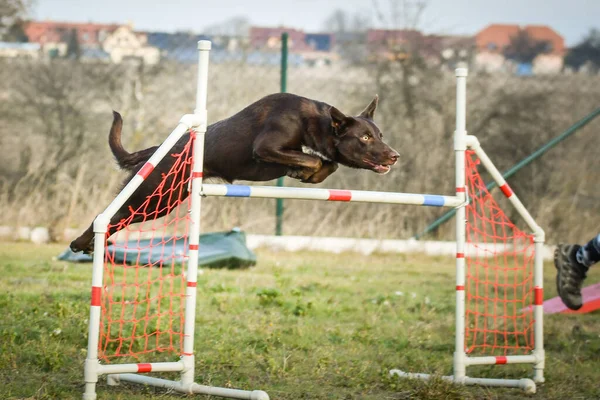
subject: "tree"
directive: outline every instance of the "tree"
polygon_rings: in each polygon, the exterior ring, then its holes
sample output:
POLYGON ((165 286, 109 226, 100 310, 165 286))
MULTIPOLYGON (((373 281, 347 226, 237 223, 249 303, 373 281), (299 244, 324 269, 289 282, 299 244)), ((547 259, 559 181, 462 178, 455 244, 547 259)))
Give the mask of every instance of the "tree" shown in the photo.
POLYGON ((250 23, 249 19, 243 16, 236 16, 215 24, 206 27, 203 31, 205 34, 212 35, 218 35, 238 37, 245 36, 248 34, 250 23))
POLYGON ((345 33, 349 31, 350 21, 350 15, 345 11, 341 9, 336 9, 326 18, 323 24, 323 28, 327 31, 334 33, 345 33))
POLYGON ((323 21, 323 28, 325 31, 337 34, 352 33, 360 33, 366 31, 371 25, 371 15, 363 12, 357 12, 351 14, 341 9, 336 9, 323 21))
POLYGON ((600 31, 596 29, 591 29, 590 31, 583 39, 580 43, 571 48, 565 58, 565 64, 576 69, 578 69, 584 65, 590 64, 596 68, 600 68, 600 31))
POLYGON ((27 38, 23 30, 23 24, 29 10, 30 4, 28 0, 0 0, 0 40, 5 41, 15 41, 26 42, 27 38))
POLYGON ((79 59, 81 52, 81 48, 79 42, 77 29, 73 28, 70 33, 68 38, 67 45, 66 58, 79 59))
POLYGON ((533 62, 533 61, 538 55, 546 53, 550 50, 550 43, 546 41, 537 40, 532 37, 524 30, 520 30, 517 34, 511 37, 510 43, 504 51, 504 55, 507 59, 515 61, 515 62, 528 64, 533 62))

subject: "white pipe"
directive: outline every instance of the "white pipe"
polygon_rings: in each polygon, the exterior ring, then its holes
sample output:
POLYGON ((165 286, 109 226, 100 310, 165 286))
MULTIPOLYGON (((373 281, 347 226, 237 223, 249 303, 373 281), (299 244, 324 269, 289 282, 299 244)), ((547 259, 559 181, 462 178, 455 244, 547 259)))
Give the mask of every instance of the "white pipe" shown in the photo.
POLYGON ((199 59, 198 68, 196 103, 196 108, 193 114, 200 115, 207 109, 208 72, 209 62, 209 53, 211 49, 211 42, 206 40, 202 40, 198 42, 199 59))
MULTIPOLYGON (((467 385, 478 385, 490 387, 496 387, 519 388, 530 394, 534 394, 536 391, 536 384, 530 379, 525 378, 516 380, 517 379, 500 379, 480 378, 464 377, 460 379, 453 376, 442 376, 440 378, 446 381, 467 385)), ((436 375, 417 373, 408 373, 395 369, 389 372, 391 376, 395 375, 401 378, 414 379, 419 379, 427 381, 433 378, 436 375)))
POLYGON ((100 331, 101 305, 101 295, 103 283, 103 279, 105 239, 108 222, 104 214, 100 214, 94 221, 94 248, 92 272, 92 278, 91 299, 88 332, 88 342, 87 353, 84 368, 84 373, 85 389, 83 397, 84 400, 92 400, 96 399, 96 392, 95 388, 100 374, 98 370, 100 366, 98 358, 98 347, 100 331))
POLYGON ((437 206, 456 207, 464 203, 464 199, 460 197, 422 194, 416 194, 351 190, 340 190, 313 188, 258 186, 212 184, 203 184, 202 189, 202 195, 207 196, 274 198, 308 200, 313 200, 378 203, 437 206))
POLYGON ((169 389, 188 394, 202 394, 236 399, 249 400, 269 400, 268 394, 263 391, 249 391, 216 387, 206 386, 194 383, 186 385, 179 382, 156 378, 148 376, 133 374, 120 374, 113 377, 113 384, 123 381, 147 385, 169 389))
POLYGON ((199 54, 197 90, 195 114, 199 117, 200 123, 196 131, 196 137, 193 144, 193 159, 191 189, 191 201, 189 231, 189 240, 186 295, 184 325, 183 353, 181 358, 186 368, 182 371, 181 378, 182 384, 192 384, 194 380, 194 350, 195 328, 196 302, 197 291, 196 286, 197 279, 199 242, 201 218, 201 197, 204 145, 204 140, 207 127, 207 96, 209 55, 212 44, 208 41, 198 41, 199 54))
POLYGON ((532 231, 535 235, 543 235, 543 231, 536 222, 517 196, 508 185, 502 175, 485 152, 478 141, 470 139, 469 142, 472 146, 471 147, 476 153, 482 164, 490 174, 499 187, 532 231))
POLYGON ((137 364, 133 363, 125 364, 115 364, 99 365, 98 370, 99 374, 118 374, 127 373, 150 372, 175 372, 182 371, 184 367, 183 362, 161 362, 157 363, 151 363, 137 364))
MULTIPOLYGON (((389 371, 390 376, 397 376, 401 378, 414 379, 419 379, 427 381, 433 378, 436 375, 421 373, 408 373, 397 369, 393 369, 389 371)), ((454 376, 440 376, 441 379, 450 382, 454 382, 454 376)))
MULTIPOLYGON (((466 376, 465 351, 465 283, 466 279, 465 264, 466 220, 466 212, 463 199, 463 206, 457 209, 455 218, 456 246, 456 292, 455 297, 456 301, 455 320, 455 348, 453 359, 454 376, 459 380, 466 376)), ((455 178, 456 196, 466 198, 465 169, 466 131, 466 82, 468 71, 464 68, 458 68, 456 72, 457 85, 456 100, 456 128, 454 138, 455 162, 455 178)))
POLYGON ((536 355, 532 354, 533 355, 495 356, 467 357, 465 358, 465 362, 467 366, 476 365, 484 365, 507 364, 514 364, 529 363, 533 364, 538 361, 536 355))
POLYGON ((496 387, 519 388, 526 392, 524 393, 531 394, 536 393, 536 384, 530 379, 524 378, 516 380, 514 379, 501 379, 479 378, 466 377, 463 382, 463 384, 468 385, 477 385, 491 387, 496 387))
POLYGON ((545 380, 544 376, 545 358, 543 327, 543 258, 544 236, 542 231, 542 235, 536 235, 535 239, 534 272, 534 304, 533 308, 534 314, 534 353, 538 361, 534 366, 534 373, 533 380, 537 383, 543 383, 545 380))

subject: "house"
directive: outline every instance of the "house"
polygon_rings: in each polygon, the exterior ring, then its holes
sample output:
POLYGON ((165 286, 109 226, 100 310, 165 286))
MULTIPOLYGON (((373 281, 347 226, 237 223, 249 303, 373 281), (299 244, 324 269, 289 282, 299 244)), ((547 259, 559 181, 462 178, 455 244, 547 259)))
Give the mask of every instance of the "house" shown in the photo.
POLYGON ((80 61, 85 62, 96 63, 100 62, 105 63, 111 63, 111 57, 109 53, 100 48, 84 48, 81 52, 79 59, 80 61))
POLYGON ((503 70, 508 71, 516 70, 522 74, 535 73, 557 73, 562 70, 565 47, 564 38, 550 27, 541 25, 533 25, 521 26, 514 24, 492 24, 477 33, 475 37, 477 52, 475 63, 478 69, 490 72, 503 70), (547 42, 543 54, 538 55, 531 65, 515 65, 505 59, 504 52, 511 43, 511 39, 522 32, 527 33, 534 41, 547 42))
POLYGON ((340 58, 350 64, 359 64, 368 59, 368 53, 366 39, 366 34, 359 32, 344 32, 342 33, 336 33, 334 44, 332 51, 340 56, 340 58))
POLYGON ((0 42, 0 57, 13 58, 21 58, 38 59, 40 55, 41 46, 37 43, 22 43, 4 42, 0 42))
POLYGON ((419 46, 415 49, 428 65, 433 66, 439 66, 446 70, 453 70, 458 67, 463 66, 468 66, 472 63, 476 51, 475 38, 471 36, 455 35, 428 35, 423 37, 419 44, 419 46))
POLYGON ((335 36, 330 33, 305 33, 305 41, 312 50, 317 51, 328 52, 332 51, 335 44, 335 36))
MULTIPOLYGON (((206 36, 185 32, 168 33, 166 32, 146 32, 147 45, 157 48, 161 54, 161 58, 182 63, 198 63, 198 56, 197 41, 210 39, 206 36)), ((213 58, 211 54, 211 62, 213 58)))
POLYGON ((252 26, 249 32, 250 45, 253 49, 267 51, 278 51, 281 47, 281 38, 283 33, 288 33, 288 48, 290 52, 299 52, 311 50, 310 46, 306 42, 306 35, 303 31, 291 28, 281 27, 274 28, 266 27, 256 27, 252 26))
POLYGON ((475 49, 474 37, 468 36, 438 35, 426 35, 416 30, 397 30, 369 29, 366 35, 366 41, 371 60, 376 59, 383 59, 391 61, 407 59, 417 54, 428 66, 438 66, 453 69, 460 65, 469 64, 472 60, 475 49))
POLYGON ((115 31, 121 25, 113 24, 80 23, 49 21, 30 21, 25 24, 24 31, 31 43, 38 43, 41 47, 43 52, 47 54, 52 53, 62 56, 66 54, 68 42, 74 32, 76 33, 79 44, 83 47, 99 48, 101 44, 109 34, 115 31))
POLYGON ((547 26, 539 25, 529 25, 524 27, 524 31, 532 38, 537 41, 543 41, 548 43, 547 54, 553 55, 564 56, 566 51, 565 42, 563 37, 551 28, 547 26))
POLYGON ((340 59, 339 55, 334 52, 333 48, 335 45, 335 35, 328 33, 306 33, 304 41, 308 48, 298 52, 303 56, 306 65, 313 66, 319 67, 329 65, 330 65, 340 59))
POLYGON ((115 31, 108 35, 102 43, 103 50, 109 54, 112 62, 117 63, 121 63, 125 61, 140 61, 150 65, 158 63, 160 59, 160 52, 158 48, 148 45, 148 39, 146 34, 134 32, 131 25, 119 26, 115 31))
POLYGON ((170 33, 162 32, 146 32, 148 46, 159 48, 162 58, 180 63, 198 63, 198 55, 197 42, 201 40, 209 40, 212 42, 211 58, 211 63, 232 62, 238 62, 243 60, 244 50, 248 49, 248 42, 247 38, 221 35, 208 35, 183 32, 170 33))
POLYGON ((510 44, 510 39, 518 34, 521 28, 517 25, 497 24, 492 24, 482 30, 475 35, 475 39, 478 52, 481 53, 502 54, 505 48, 507 48, 510 44))
POLYGON ((408 58, 414 51, 422 45, 424 36, 420 31, 404 29, 399 30, 377 29, 368 29, 366 37, 366 42, 370 55, 370 59, 375 59, 400 60, 408 58))
MULTIPOLYGON (((302 31, 291 28, 281 27, 274 28, 262 27, 251 27, 249 33, 249 41, 250 47, 256 51, 266 53, 279 52, 281 48, 281 38, 283 33, 288 33, 288 47, 290 55, 288 59, 288 64, 293 60, 292 65, 305 64, 311 66, 320 66, 329 65, 339 59, 339 56, 333 52, 334 40, 333 34, 325 33, 316 33, 308 34, 302 31)), ((271 59, 266 56, 261 56, 255 52, 253 56, 256 60, 263 59, 268 60, 265 64, 272 64, 271 59)))

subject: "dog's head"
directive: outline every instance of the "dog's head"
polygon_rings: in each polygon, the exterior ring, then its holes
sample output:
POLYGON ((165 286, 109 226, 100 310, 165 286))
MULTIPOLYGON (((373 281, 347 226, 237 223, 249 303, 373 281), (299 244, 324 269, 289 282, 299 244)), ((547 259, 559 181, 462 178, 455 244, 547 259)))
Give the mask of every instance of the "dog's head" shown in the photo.
POLYGON ((349 167, 373 170, 380 174, 386 174, 397 161, 399 157, 398 153, 383 141, 382 133, 372 119, 378 103, 378 95, 371 102, 357 117, 347 116, 333 106, 329 109, 335 138, 335 143, 338 154, 336 161, 349 167))

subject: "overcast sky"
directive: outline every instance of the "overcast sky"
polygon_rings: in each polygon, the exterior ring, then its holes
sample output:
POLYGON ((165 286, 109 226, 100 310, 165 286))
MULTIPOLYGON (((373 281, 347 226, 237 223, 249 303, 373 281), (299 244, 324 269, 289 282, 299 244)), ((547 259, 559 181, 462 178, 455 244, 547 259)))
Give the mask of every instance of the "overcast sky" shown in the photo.
MULTIPOLYGON (((162 1, 144 0, 37 0, 34 12, 34 18, 68 21, 124 23, 131 20, 137 30, 162 31, 191 30, 199 33, 205 27, 236 16, 245 16, 255 25, 272 26, 285 25, 311 31, 323 31, 323 21, 338 7, 352 13, 372 14, 373 0, 179 0, 162 1)), ((424 31, 448 34, 473 34, 490 23, 540 24, 549 25, 564 36, 568 45, 575 43, 592 27, 600 28, 600 0, 430 0, 419 27, 424 31)), ((376 0, 383 11, 389 10, 390 0, 376 0)))

